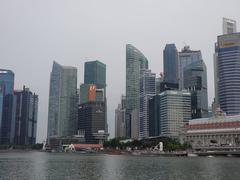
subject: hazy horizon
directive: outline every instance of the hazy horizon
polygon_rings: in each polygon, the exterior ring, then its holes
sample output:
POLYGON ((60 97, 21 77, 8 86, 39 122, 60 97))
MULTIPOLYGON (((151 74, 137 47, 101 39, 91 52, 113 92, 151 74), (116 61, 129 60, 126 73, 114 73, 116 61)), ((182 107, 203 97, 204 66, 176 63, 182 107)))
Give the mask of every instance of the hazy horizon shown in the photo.
POLYGON ((125 81, 126 71, 125 67, 126 55, 125 48, 126 44, 131 44, 141 51, 145 55, 149 62, 149 69, 158 74, 163 71, 163 49, 167 43, 175 43, 179 52, 185 45, 189 45, 192 50, 201 50, 203 59, 207 66, 208 80, 208 90, 209 106, 211 105, 214 95, 214 85, 213 62, 214 44, 217 40, 217 36, 222 34, 222 18, 226 17, 237 21, 237 30, 240 23, 240 15, 239 10, 240 4, 240 0, 225 0, 221 1, 215 0, 209 1, 205 0, 199 1, 184 0, 180 1, 176 0, 163 1, 155 0, 104 0, 100 1, 96 0, 90 0, 86 1, 80 0, 67 1, 61 0, 44 0, 38 1, 24 0, 20 1, 14 0, 2 0, 0 3, 0 21, 1 25, 0 32, 0 55, 1 69, 11 69, 15 74, 15 89, 21 89, 24 85, 30 88, 31 91, 39 95, 39 101, 37 142, 41 142, 46 139, 47 129, 48 103, 50 74, 54 60, 62 65, 78 67, 78 86, 83 83, 84 69, 84 61, 98 60, 106 64, 107 70, 107 84, 108 118, 109 131, 112 138, 114 135, 114 127, 115 120, 114 111, 120 101, 121 95, 125 93, 125 81))

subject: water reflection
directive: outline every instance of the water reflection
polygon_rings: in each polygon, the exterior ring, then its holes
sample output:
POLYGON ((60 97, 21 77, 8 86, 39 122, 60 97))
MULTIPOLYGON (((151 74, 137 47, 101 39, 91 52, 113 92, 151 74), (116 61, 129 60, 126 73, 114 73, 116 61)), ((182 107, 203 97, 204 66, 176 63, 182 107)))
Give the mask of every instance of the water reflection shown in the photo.
POLYGON ((32 152, 26 152, 18 153, 15 152, 11 153, 0 153, 0 179, 45 179, 51 179, 55 180, 68 179, 113 180, 129 180, 133 179, 142 180, 149 179, 156 180, 154 179, 172 180, 174 179, 181 180, 189 179, 193 180, 197 179, 206 180, 210 179, 213 180, 224 180, 239 179, 240 175, 238 168, 240 166, 240 162, 238 158, 215 158, 199 157, 195 158, 181 157, 153 157, 135 156, 93 155, 86 155, 76 154, 32 152))

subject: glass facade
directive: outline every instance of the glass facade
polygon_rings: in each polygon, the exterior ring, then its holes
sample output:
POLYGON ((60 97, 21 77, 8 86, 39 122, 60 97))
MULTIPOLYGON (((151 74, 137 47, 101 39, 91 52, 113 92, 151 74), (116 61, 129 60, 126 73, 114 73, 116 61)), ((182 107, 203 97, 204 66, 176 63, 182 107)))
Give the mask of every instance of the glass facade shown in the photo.
POLYGON ((202 59, 201 51, 194 51, 190 50, 189 46, 185 46, 182 50, 183 51, 179 52, 179 64, 178 69, 179 67, 178 71, 179 75, 179 88, 180 90, 184 89, 184 68, 188 65, 189 65, 194 62, 201 61, 202 59))
POLYGON ((235 115, 240 114, 240 42, 240 33, 234 33, 232 34, 228 34, 220 36, 218 36, 218 41, 216 45, 215 51, 216 59, 217 74, 216 76, 217 94, 219 103, 221 110, 225 112, 228 115, 235 115))
POLYGON ((51 74, 50 81, 49 103, 48 122, 48 137, 53 136, 68 136, 73 135, 77 133, 77 99, 78 101, 77 94, 77 68, 74 67, 62 66, 55 62, 54 61, 51 74))
POLYGON ((106 65, 99 61, 88 61, 90 62, 85 62, 84 73, 84 84, 94 84, 96 85, 98 89, 104 88, 105 90, 106 84, 106 65))
POLYGON ((178 52, 176 48, 175 44, 167 44, 165 47, 163 54, 164 54, 164 59, 163 64, 164 62, 164 80, 165 82, 177 84, 178 82, 178 52))
POLYGON ((24 87, 23 90, 15 92, 16 100, 16 119, 15 132, 14 143, 17 144, 22 145, 26 145, 35 144, 36 142, 37 126, 38 106, 38 95, 32 93, 29 89, 24 87))
POLYGON ((84 69, 84 84, 95 84, 98 91, 96 91, 96 101, 101 99, 104 98, 103 101, 104 101, 105 109, 104 107, 105 113, 104 118, 106 119, 104 120, 105 126, 105 132, 108 132, 107 117, 107 107, 106 88, 106 65, 103 63, 97 60, 95 61, 91 61, 85 62, 84 69), (104 89, 103 90, 101 95, 100 89, 104 89), (100 96, 103 95, 102 97, 100 96))
POLYGON ((207 81, 207 69, 205 63, 201 60, 202 61, 197 61, 192 63, 184 68, 184 89, 187 89, 190 93, 191 91, 191 109, 192 119, 207 117, 208 115, 208 100, 207 81))
POLYGON ((0 109, 1 107, 0 114, 0 144, 8 144, 13 143, 14 137, 15 117, 15 104, 13 91, 14 85, 14 74, 11 70, 1 69, 0 70, 0 109))
POLYGON ((140 96, 139 111, 139 138, 144 138, 149 137, 149 116, 148 111, 149 113, 148 105, 149 99, 151 99, 155 94, 156 96, 156 81, 155 83, 156 78, 156 74, 151 72, 151 70, 147 70, 149 69, 145 70, 141 70, 140 81, 140 93, 139 98, 140 96))
POLYGON ((126 47, 126 135, 127 137, 131 137, 131 114, 133 110, 138 108, 139 106, 139 95, 140 89, 139 91, 140 85, 140 70, 143 69, 148 69, 148 61, 146 57, 136 48, 130 44, 127 44, 126 47))

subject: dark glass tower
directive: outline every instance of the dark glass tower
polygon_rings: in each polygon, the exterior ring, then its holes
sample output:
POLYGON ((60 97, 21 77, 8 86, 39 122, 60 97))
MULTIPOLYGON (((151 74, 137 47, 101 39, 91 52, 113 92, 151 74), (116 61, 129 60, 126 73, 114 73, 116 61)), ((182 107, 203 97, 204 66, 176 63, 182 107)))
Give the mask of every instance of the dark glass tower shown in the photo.
POLYGON ((9 144, 13 143, 14 138, 15 120, 15 100, 13 92, 14 82, 14 73, 10 70, 0 69, 0 143, 3 144, 9 144))
POLYGON ((164 81, 168 83, 178 84, 178 52, 176 48, 175 44, 167 44, 165 47, 164 51, 163 55, 164 53, 164 81))
POLYGON ((22 145, 26 145, 35 144, 36 142, 37 127, 38 107, 38 95, 37 95, 29 90, 29 88, 25 88, 25 86, 24 85, 23 90, 15 92, 16 100, 16 117, 15 134, 14 143, 17 144, 22 145))
POLYGON ((95 84, 97 89, 103 89, 104 98, 104 109, 105 113, 104 117, 105 129, 104 129, 106 133, 108 132, 107 117, 107 106, 106 89, 106 65, 103 63, 97 60, 93 61, 91 61, 85 62, 84 69, 84 82, 85 86, 91 84, 95 84))
POLYGON ((208 101, 207 82, 207 69, 205 64, 203 60, 199 60, 201 61, 196 61, 188 65, 184 68, 184 89, 190 90, 188 91, 191 92, 191 109, 192 119, 207 117, 208 115, 208 101))

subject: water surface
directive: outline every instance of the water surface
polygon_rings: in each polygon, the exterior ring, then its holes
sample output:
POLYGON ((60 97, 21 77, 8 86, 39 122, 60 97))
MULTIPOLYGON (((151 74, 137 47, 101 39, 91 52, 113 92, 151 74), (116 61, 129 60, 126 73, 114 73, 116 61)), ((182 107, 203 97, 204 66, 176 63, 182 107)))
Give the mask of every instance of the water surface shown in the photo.
POLYGON ((113 155, 95 154, 87 155, 68 153, 56 153, 34 152, 0 152, 0 179, 18 180, 42 180, 47 179, 54 180, 69 179, 73 180, 77 179, 90 180, 130 180, 134 179, 139 180, 198 180, 240 180, 240 158, 233 158, 215 157, 211 158, 205 157, 158 157, 113 155))

